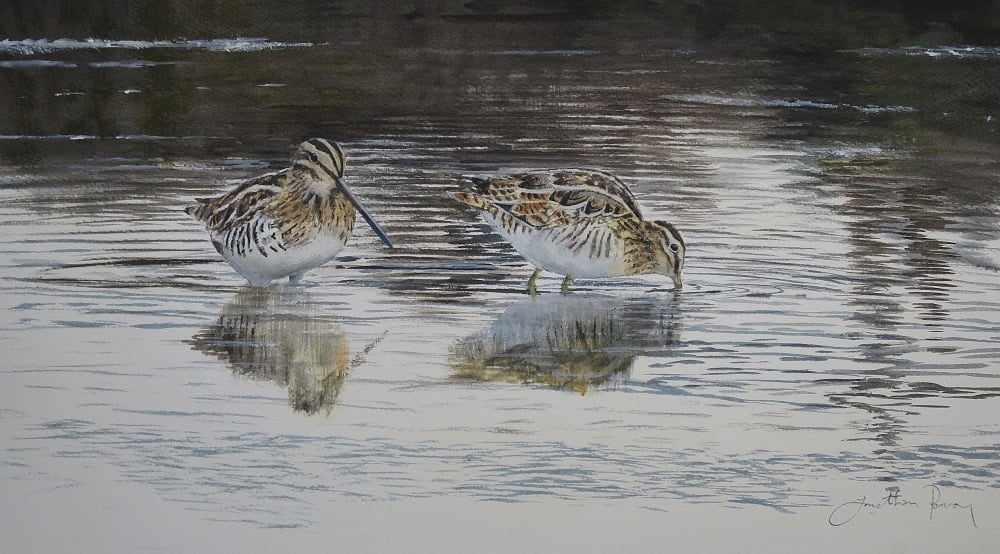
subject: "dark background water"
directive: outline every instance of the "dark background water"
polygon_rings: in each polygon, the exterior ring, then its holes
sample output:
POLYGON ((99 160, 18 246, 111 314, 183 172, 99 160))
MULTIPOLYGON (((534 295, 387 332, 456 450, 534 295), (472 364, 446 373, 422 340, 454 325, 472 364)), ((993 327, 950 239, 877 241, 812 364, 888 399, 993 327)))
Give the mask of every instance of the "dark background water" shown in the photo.
POLYGON ((1000 340, 1000 11, 995 2, 593 2, 205 2, 7 2, 0 14, 0 226, 3 230, 0 419, 3 533, 20 551, 94 544, 93 550, 306 547, 336 535, 349 550, 433 550, 442 543, 495 551, 553 547, 577 532, 574 550, 649 549, 669 535, 679 548, 745 549, 772 544, 775 531, 799 552, 817 538, 836 547, 987 548, 998 539, 1000 340), (530 267, 446 193, 462 186, 462 176, 553 166, 590 166, 621 174, 649 216, 673 220, 690 244, 683 291, 675 293, 654 277, 580 282, 563 298, 556 276, 542 275, 537 301, 523 294, 530 267), (298 142, 313 135, 340 140, 348 156, 347 177, 399 246, 389 252, 362 226, 339 259, 308 274, 304 286, 250 290, 215 254, 201 229, 181 211, 188 202, 284 164, 298 142), (862 496, 881 498, 894 486, 920 508, 873 510, 844 528, 827 523, 832 508, 862 496), (926 513, 929 484, 960 504, 975 504, 978 528, 961 512, 926 513))
MULTIPOLYGON (((1000 46, 1000 23, 992 2, 889 2, 873 8, 857 2, 406 2, 291 2, 273 6, 258 2, 10 2, 0 9, 0 35, 12 40, 46 38, 179 41, 209 38, 264 37, 273 42, 315 46, 235 53, 216 48, 143 48, 140 63, 133 48, 107 50, 96 62, 89 50, 50 51, 39 68, 27 63, 43 48, 17 44, 4 47, 8 68, 3 74, 4 135, 88 135, 225 136, 241 143, 332 132, 346 139, 365 137, 388 118, 414 117, 434 126, 437 118, 462 119, 469 131, 480 129, 525 136, 524 102, 548 102, 559 96, 584 102, 609 79, 623 89, 618 97, 601 94, 606 116, 635 105, 635 97, 693 88, 710 95, 717 83, 697 81, 714 75, 706 67, 694 72, 685 62, 696 56, 720 57, 749 67, 716 69, 717 74, 748 94, 763 93, 775 98, 837 104, 911 107, 913 113, 886 131, 899 140, 935 141, 932 132, 997 143, 996 119, 987 120, 997 103, 996 47, 1000 46), (925 47, 931 50, 879 55, 898 47, 925 47), (649 69, 648 73, 624 76, 615 70, 649 69), (286 90, 274 91, 260 86, 280 82, 286 90), (576 75, 575 68, 592 68, 601 72, 576 75), (122 90, 143 90, 133 98, 121 95, 122 90), (225 78, 212 62, 226 62, 225 78), (973 47, 952 55, 946 47, 973 47)), ((863 121, 865 113, 837 113, 833 119, 863 121)), ((223 149, 224 145, 196 143, 191 147, 223 149)))

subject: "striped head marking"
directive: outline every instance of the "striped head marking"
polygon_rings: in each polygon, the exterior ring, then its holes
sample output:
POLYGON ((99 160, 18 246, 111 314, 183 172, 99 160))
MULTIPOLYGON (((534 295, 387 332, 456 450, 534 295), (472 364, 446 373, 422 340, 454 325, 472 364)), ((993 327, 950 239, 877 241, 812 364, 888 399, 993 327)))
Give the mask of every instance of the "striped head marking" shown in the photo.
POLYGON ((293 161, 293 170, 302 170, 312 172, 318 177, 325 175, 334 180, 343 177, 345 169, 345 156, 340 146, 335 142, 331 142, 322 138, 312 138, 301 143, 293 161))
POLYGON ((681 274, 683 267, 686 247, 680 232, 671 223, 663 221, 648 222, 651 238, 654 242, 658 268, 655 272, 664 274, 672 278, 676 289, 680 289, 682 285, 681 274))

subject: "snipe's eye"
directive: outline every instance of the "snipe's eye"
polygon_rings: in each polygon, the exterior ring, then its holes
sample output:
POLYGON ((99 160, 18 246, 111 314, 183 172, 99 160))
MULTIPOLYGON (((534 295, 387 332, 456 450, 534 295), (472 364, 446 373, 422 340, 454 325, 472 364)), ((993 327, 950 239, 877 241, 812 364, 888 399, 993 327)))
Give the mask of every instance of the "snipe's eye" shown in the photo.
POLYGON ((319 158, 317 154, 313 152, 308 152, 308 156, 311 161, 315 163, 319 163, 319 158))
POLYGON ((677 243, 671 243, 669 247, 671 251, 675 253, 679 251, 679 244, 677 243))

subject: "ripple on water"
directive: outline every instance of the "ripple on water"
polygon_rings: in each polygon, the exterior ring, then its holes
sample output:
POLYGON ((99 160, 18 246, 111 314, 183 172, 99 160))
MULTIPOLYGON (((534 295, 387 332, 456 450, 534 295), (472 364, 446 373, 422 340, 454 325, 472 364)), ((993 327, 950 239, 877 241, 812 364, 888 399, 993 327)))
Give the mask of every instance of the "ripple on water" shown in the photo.
MULTIPOLYGON (((456 95, 420 100, 438 108, 359 121, 314 115, 331 82, 311 71, 309 88, 258 65, 259 57, 225 55, 286 48, 350 85, 349 102, 373 92, 351 75, 371 76, 370 57, 344 58, 335 65, 309 42, 231 41, 0 42, 0 50, 34 64, 74 50, 73 66, 35 74, 107 69, 135 80, 141 72, 198 76, 188 101, 199 118, 223 105, 237 68, 264 72, 253 86, 230 107, 253 111, 233 139, 233 119, 198 121, 197 131, 164 137, 120 125, 110 138, 61 126, 53 133, 8 130, 0 146, 47 162, 0 169, 4 322, 5 414, 17 414, 3 432, 17 445, 3 469, 12 481, 72 489, 80 468, 99 467, 213 518, 270 526, 319 525, 315 508, 343 498, 389 500, 443 496, 513 502, 634 500, 655 509, 682 509, 685 504, 791 510, 828 505, 845 482, 945 482, 982 491, 997 488, 996 425, 988 415, 997 398, 996 200, 981 149, 942 151, 971 178, 969 188, 930 170, 924 152, 894 138, 921 122, 894 101, 859 100, 849 89, 787 97, 758 91, 782 64, 741 63, 701 64, 705 55, 658 53, 603 68, 613 53, 519 52, 459 59, 468 66, 445 65, 456 95), (467 176, 564 165, 601 167, 622 175, 649 216, 674 220, 690 245, 683 291, 656 276, 576 282, 568 296, 558 295, 559 277, 543 273, 536 300, 523 292, 532 268, 468 211, 447 197, 467 176), (304 286, 250 291, 181 210, 188 202, 284 164, 296 140, 317 132, 339 135, 348 154, 348 180, 400 247, 389 252, 362 225, 341 257, 307 274, 304 286), (161 48, 222 52, 171 66, 89 59, 88 52, 161 48), (537 69, 558 58, 559 72, 537 69)), ((155 99, 146 83, 121 81, 110 89, 147 91, 114 99, 140 115, 155 99)), ((399 68, 410 92, 441 74, 399 68)), ((67 104, 77 99, 51 96, 68 88, 60 81, 44 98, 67 104)))

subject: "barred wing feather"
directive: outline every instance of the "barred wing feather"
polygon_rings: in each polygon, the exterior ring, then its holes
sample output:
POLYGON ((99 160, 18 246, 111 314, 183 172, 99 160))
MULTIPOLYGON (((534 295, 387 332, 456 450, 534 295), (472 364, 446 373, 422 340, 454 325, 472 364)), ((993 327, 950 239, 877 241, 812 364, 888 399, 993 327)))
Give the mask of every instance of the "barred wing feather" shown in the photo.
POLYGON ((265 213, 270 203, 278 196, 288 180, 287 171, 283 171, 248 180, 227 194, 214 198, 199 198, 196 205, 188 207, 186 212, 205 224, 206 228, 213 234, 221 233, 226 230, 247 224, 265 213))
POLYGON ((524 223, 538 229, 550 229, 574 224, 583 219, 609 218, 608 222, 613 219, 624 218, 641 220, 642 216, 634 197, 625 185, 612 175, 598 171, 580 170, 556 170, 531 172, 515 176, 476 180, 476 194, 489 203, 502 209, 524 223))

